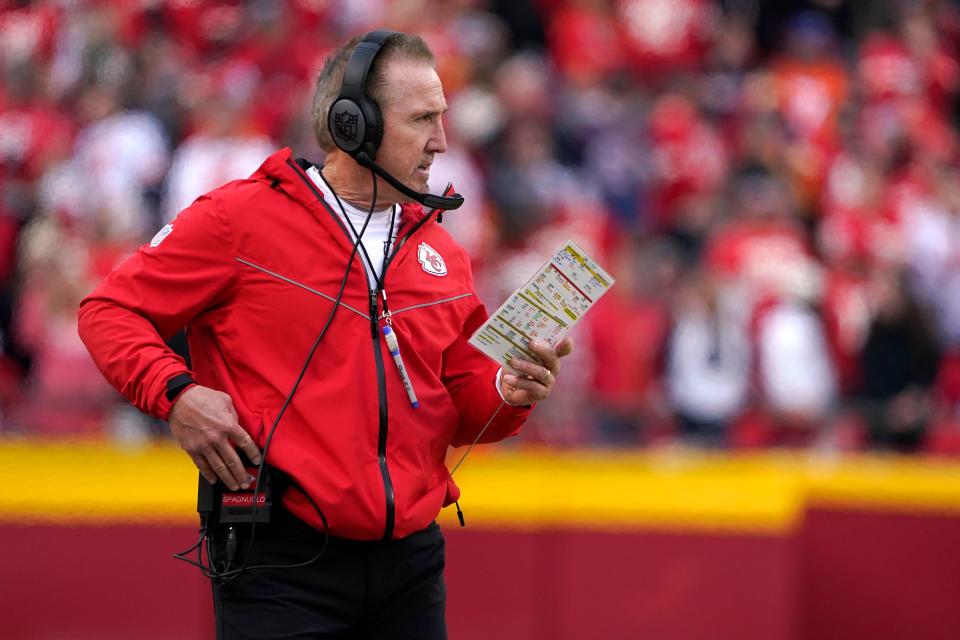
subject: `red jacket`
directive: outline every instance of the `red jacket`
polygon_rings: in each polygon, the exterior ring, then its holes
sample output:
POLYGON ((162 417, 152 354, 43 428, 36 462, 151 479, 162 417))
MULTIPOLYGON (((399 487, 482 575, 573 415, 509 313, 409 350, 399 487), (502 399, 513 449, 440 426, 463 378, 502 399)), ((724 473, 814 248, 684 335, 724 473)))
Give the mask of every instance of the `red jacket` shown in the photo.
MULTIPOLYGON (((199 383, 230 394, 242 425, 261 446, 336 298, 352 247, 344 227, 287 148, 268 158, 250 179, 234 181, 199 198, 149 243, 121 264, 81 304, 78 323, 81 337, 106 378, 140 410, 167 420, 166 382, 179 373, 192 373, 199 383), (163 342, 186 325, 193 372, 163 342)), ((433 219, 413 230, 425 214, 419 206, 402 207, 398 249, 384 279, 395 334, 421 406, 413 409, 383 338, 382 296, 373 300, 360 254, 355 257, 339 309, 288 409, 283 415, 269 450, 267 462, 291 475, 315 500, 328 519, 331 534, 356 539, 400 538, 425 527, 459 494, 444 463, 447 447, 471 443, 502 402, 494 383, 498 366, 469 345, 466 340, 488 315, 473 288, 470 263, 464 251, 433 219), (431 247, 445 265, 427 259, 431 247)), ((496 441, 517 432, 529 410, 504 406, 485 432, 482 442, 496 441)), ((317 527, 322 526, 312 507, 295 491, 289 491, 284 502, 292 512, 317 527)))

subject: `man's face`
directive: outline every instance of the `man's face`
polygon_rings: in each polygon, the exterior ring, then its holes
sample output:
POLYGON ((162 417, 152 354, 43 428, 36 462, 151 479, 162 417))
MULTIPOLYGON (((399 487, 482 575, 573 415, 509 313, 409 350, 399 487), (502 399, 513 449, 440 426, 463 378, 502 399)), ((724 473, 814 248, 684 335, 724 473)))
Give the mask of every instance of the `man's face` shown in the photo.
MULTIPOLYGON (((396 59, 388 62, 384 71, 385 86, 381 89, 385 98, 379 101, 384 120, 384 135, 376 157, 377 162, 406 185, 419 192, 426 192, 430 166, 436 154, 446 152, 446 143, 441 117, 447 108, 440 80, 435 70, 427 62, 396 59)), ((411 201, 381 181, 379 187, 381 194, 379 198, 400 201, 411 201)))

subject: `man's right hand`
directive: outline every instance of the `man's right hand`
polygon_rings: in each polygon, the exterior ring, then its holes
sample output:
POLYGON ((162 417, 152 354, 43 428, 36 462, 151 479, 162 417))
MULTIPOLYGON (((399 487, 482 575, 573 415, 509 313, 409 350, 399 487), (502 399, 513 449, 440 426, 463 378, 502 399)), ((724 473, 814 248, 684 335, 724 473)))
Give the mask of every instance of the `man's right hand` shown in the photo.
POLYGON ((249 477, 234 447, 242 449, 253 464, 259 464, 261 458, 259 450, 251 437, 238 423, 238 417, 231 399, 227 394, 199 385, 194 385, 181 393, 175 402, 169 415, 169 425, 180 446, 186 451, 205 478, 213 485, 219 477, 231 491, 250 488, 249 477))

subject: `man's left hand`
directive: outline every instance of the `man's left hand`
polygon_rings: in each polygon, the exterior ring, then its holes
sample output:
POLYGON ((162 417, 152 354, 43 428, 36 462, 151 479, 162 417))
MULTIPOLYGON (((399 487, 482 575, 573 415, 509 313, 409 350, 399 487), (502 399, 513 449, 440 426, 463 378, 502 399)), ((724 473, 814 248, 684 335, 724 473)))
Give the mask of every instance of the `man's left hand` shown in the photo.
POLYGON ((510 365, 523 375, 516 375, 505 370, 501 377, 501 393, 509 404, 515 406, 525 406, 544 400, 550 395, 560 368, 560 358, 569 355, 573 349, 573 342, 571 338, 565 338, 554 347, 538 341, 531 341, 528 346, 531 352, 540 359, 539 363, 515 358, 511 359, 510 365))

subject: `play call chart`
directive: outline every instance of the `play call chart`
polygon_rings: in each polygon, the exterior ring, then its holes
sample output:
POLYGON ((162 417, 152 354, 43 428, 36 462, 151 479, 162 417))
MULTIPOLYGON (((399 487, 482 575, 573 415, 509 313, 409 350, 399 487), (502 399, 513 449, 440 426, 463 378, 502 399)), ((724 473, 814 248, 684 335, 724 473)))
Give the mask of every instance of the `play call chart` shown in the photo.
POLYGON ((552 344, 559 342, 613 284, 615 280, 604 270, 580 247, 572 241, 567 241, 537 273, 509 297, 505 303, 474 333, 468 342, 512 372, 509 361, 512 356, 534 361, 538 360, 528 349, 527 344, 533 338, 552 344))

